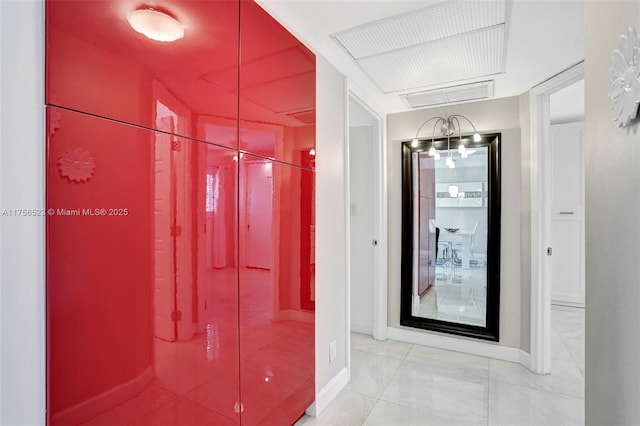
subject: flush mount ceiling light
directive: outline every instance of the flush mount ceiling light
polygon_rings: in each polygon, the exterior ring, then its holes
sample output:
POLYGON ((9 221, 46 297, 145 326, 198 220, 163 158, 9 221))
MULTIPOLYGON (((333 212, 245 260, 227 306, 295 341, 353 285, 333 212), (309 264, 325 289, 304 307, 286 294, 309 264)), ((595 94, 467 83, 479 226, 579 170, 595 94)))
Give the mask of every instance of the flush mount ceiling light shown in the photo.
POLYGON ((444 163, 450 168, 455 168, 455 163, 450 144, 451 137, 457 131, 459 135, 459 144, 457 150, 461 158, 466 158, 470 152, 476 152, 467 150, 463 142, 460 123, 459 119, 464 119, 470 124, 473 130, 473 142, 481 142, 481 136, 476 130, 472 122, 465 116, 458 114, 454 114, 445 118, 441 117, 434 117, 430 118, 421 124, 411 144, 414 148, 418 146, 419 142, 418 136, 423 127, 430 122, 434 121, 431 144, 428 154, 438 160, 440 157, 434 145, 436 130, 440 124, 440 130, 443 135, 447 137, 447 157, 444 163))
POLYGON ((142 34, 150 39, 163 42, 172 42, 184 37, 184 27, 178 20, 166 13, 150 8, 138 9, 128 14, 127 19, 131 27, 137 32, 142 34))

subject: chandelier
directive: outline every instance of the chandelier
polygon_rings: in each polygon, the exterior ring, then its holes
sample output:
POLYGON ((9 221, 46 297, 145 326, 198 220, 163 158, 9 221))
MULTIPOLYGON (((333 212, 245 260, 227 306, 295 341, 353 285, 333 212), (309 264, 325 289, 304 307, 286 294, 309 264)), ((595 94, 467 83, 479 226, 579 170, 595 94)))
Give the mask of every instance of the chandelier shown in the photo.
POLYGON ((460 123, 460 119, 466 120, 471 126, 473 130, 473 139, 475 143, 481 141, 481 136, 476 130, 472 122, 465 116, 458 114, 454 114, 445 118, 441 117, 434 117, 430 118, 421 124, 416 133, 415 137, 410 144, 413 148, 417 147, 419 142, 418 136, 423 127, 434 120, 432 134, 431 145, 428 154, 436 160, 440 160, 440 154, 435 148, 434 143, 436 131, 439 125, 443 136, 447 136, 447 155, 445 163, 449 168, 455 168, 455 163, 452 157, 451 143, 451 138, 457 130, 459 138, 458 152, 462 158, 466 158, 468 153, 463 142, 460 123))

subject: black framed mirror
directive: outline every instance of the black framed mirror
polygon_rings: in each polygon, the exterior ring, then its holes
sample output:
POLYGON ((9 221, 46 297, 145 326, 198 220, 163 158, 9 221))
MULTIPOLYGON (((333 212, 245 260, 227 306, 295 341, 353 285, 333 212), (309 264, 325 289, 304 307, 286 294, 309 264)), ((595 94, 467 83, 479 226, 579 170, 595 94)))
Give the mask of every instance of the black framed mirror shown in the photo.
POLYGON ((495 341, 499 341, 501 195, 500 188, 500 133, 482 134, 478 142, 472 136, 408 141, 402 143, 402 212, 401 325, 495 341))

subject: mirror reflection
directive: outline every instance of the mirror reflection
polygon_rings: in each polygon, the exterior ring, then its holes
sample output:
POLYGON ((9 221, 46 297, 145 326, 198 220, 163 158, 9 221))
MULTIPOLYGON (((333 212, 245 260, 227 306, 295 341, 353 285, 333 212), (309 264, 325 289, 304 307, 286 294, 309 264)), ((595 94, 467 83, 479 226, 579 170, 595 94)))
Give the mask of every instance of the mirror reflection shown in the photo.
POLYGON ((414 272, 413 277, 412 316, 483 327, 486 326, 487 292, 487 245, 488 201, 488 146, 469 148, 464 156, 444 150, 439 151, 441 158, 437 160, 426 152, 414 152, 412 156, 414 171, 413 175, 414 237, 414 272), (451 158, 455 167, 451 168, 446 158, 451 158))
POLYGON ((422 140, 414 139, 403 144, 402 228, 401 325, 497 341, 499 340, 500 256, 500 134, 491 134, 451 137, 451 119, 436 118, 436 126, 442 122, 445 138, 422 140))

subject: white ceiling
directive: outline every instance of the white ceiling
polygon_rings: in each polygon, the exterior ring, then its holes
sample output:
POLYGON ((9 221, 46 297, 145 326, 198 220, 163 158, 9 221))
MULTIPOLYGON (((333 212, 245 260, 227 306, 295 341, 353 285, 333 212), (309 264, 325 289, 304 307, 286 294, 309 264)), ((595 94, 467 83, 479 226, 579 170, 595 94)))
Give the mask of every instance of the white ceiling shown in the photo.
MULTIPOLYGON (((498 98, 519 95, 584 59, 584 0, 506 0, 506 16, 504 52, 504 72, 494 76, 465 79, 454 83, 459 84, 495 79, 494 98, 498 98)), ((406 111, 410 109, 400 95, 428 89, 450 86, 451 82, 418 87, 385 94, 332 36, 365 24, 428 8, 438 8, 444 1, 423 0, 419 1, 391 0, 257 0, 261 5, 309 46, 325 58, 371 96, 378 107, 387 113, 406 111)), ((378 70, 367 68, 370 75, 382 75, 386 73, 407 71, 410 67, 397 66, 392 70, 382 65, 378 70)), ((488 0, 457 0, 456 2, 477 8, 477 4, 488 0)), ((436 68, 442 59, 437 60, 424 57, 419 60, 436 68)), ((398 79, 408 77, 398 74, 398 79)), ((455 23, 442 23, 449 26, 455 23)))

